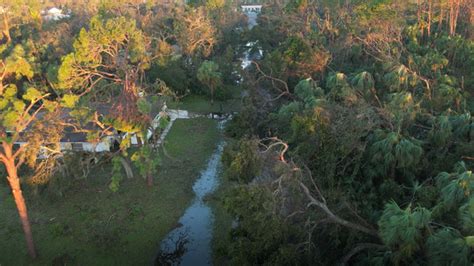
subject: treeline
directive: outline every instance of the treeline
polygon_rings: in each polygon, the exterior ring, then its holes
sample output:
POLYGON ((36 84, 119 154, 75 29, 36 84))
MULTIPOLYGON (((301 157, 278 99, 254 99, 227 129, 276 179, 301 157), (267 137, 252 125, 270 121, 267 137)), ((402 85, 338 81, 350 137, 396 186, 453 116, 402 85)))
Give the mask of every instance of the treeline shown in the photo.
POLYGON ((474 261, 474 155, 474 75, 473 10, 471 1, 454 0, 446 1, 345 1, 303 0, 290 2, 284 5, 266 4, 255 28, 244 34, 245 41, 254 42, 265 55, 247 71, 246 86, 248 90, 244 110, 228 125, 227 134, 235 139, 226 149, 224 154, 225 176, 235 184, 222 201, 236 222, 225 241, 217 248, 219 259, 235 265, 316 265, 352 264, 373 265, 471 265, 474 261))

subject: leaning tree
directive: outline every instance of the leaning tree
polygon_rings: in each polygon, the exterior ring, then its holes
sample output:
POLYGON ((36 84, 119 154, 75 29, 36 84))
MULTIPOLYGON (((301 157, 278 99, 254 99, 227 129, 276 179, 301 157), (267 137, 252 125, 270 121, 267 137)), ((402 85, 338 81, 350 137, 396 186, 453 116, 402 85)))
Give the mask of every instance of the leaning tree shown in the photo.
POLYGON ((27 59, 21 45, 13 47, 2 47, 1 55, 3 59, 0 62, 0 160, 6 171, 6 177, 12 192, 24 231, 29 255, 33 258, 37 256, 28 215, 26 203, 21 187, 20 169, 24 164, 35 170, 43 170, 37 163, 38 155, 47 156, 59 153, 59 142, 61 134, 61 124, 56 120, 60 117, 58 114, 61 103, 57 97, 54 101, 49 99, 49 94, 25 81, 25 78, 32 78, 34 74, 33 68, 27 59), (22 84, 25 90, 18 89, 16 84, 22 84))

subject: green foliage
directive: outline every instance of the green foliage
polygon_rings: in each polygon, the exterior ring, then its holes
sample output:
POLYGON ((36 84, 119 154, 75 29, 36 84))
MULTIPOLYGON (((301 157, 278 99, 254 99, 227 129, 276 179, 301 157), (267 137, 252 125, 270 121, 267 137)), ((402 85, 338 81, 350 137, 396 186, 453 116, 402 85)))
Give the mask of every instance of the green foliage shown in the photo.
POLYGON ((297 242, 302 236, 302 232, 297 228, 287 223, 279 216, 272 211, 274 204, 272 198, 272 193, 268 189, 256 186, 249 187, 238 187, 234 189, 226 196, 225 205, 227 209, 233 216, 237 218, 237 226, 230 233, 230 238, 224 249, 224 254, 231 259, 230 264, 235 265, 249 265, 253 264, 278 265, 300 264, 302 259, 297 242))
POLYGON ((91 19, 88 30, 82 29, 74 43, 74 52, 69 54, 62 58, 62 64, 58 71, 59 88, 70 89, 90 89, 89 87, 95 85, 98 80, 104 79, 117 82, 117 79, 124 79, 129 70, 128 68, 133 67, 143 70, 149 67, 148 56, 145 46, 145 38, 142 31, 137 28, 135 21, 124 17, 118 17, 105 20, 101 16, 96 16, 91 19))
POLYGON ((467 141, 474 139, 474 118, 473 118, 471 113, 467 113, 456 116, 453 117, 452 122, 454 130, 454 135, 458 138, 467 141))
POLYGON ((215 62, 206 60, 202 63, 197 72, 197 76, 198 80, 204 84, 209 87, 211 96, 213 98, 216 87, 220 85, 222 80, 221 79, 221 74, 219 71, 219 67, 215 62))
POLYGON ((461 110, 461 105, 465 99, 462 94, 462 90, 454 85, 450 85, 442 83, 434 87, 434 92, 435 96, 433 100, 433 105, 439 110, 446 110, 450 108, 454 109, 461 110))
POLYGON ((355 75, 352 80, 353 87, 361 93, 363 94, 366 99, 368 99, 372 96, 375 95, 375 81, 373 77, 369 72, 365 71, 364 71, 355 75))
POLYGON ((25 100, 29 102, 35 101, 41 98, 42 94, 40 91, 35 88, 31 87, 29 88, 28 88, 26 92, 22 97, 25 100))
POLYGON ((172 91, 179 95, 184 95, 195 88, 191 87, 191 83, 193 78, 191 75, 193 73, 191 69, 187 69, 182 59, 170 60, 166 65, 152 64, 150 69, 147 73, 147 77, 150 81, 150 83, 155 81, 158 79, 163 80, 172 91))
POLYGON ((449 120, 448 116, 437 116, 434 124, 432 129, 429 134, 430 142, 440 147, 447 145, 448 142, 452 136, 452 125, 449 120))
POLYGON ((305 43, 303 39, 296 37, 292 37, 287 40, 287 49, 284 53, 285 56, 289 58, 290 61, 300 61, 306 58, 304 57, 309 53, 310 47, 305 43))
POLYGON ((109 189, 114 192, 118 191, 120 187, 120 183, 124 178, 124 177, 122 173, 123 169, 122 167, 121 158, 118 156, 114 156, 112 159, 112 172, 111 181, 109 185, 109 189))
POLYGON ((141 176, 145 179, 150 176, 154 176, 157 174, 159 165, 161 164, 161 158, 158 152, 149 145, 144 145, 131 155, 131 160, 138 169, 141 176))
POLYGON ((9 52, 8 54, 2 53, 2 57, 5 58, 3 63, 0 67, 0 72, 6 76, 10 75, 14 75, 16 79, 20 79, 21 77, 32 78, 34 73, 31 63, 27 60, 25 51, 22 45, 16 45, 10 50, 4 50, 9 52))
POLYGON ((415 100, 410 92, 400 92, 388 94, 386 108, 390 111, 390 115, 397 129, 405 128, 408 124, 412 123, 415 119, 420 110, 420 106, 415 100))
POLYGON ((429 262, 430 265, 471 265, 471 262, 469 258, 470 249, 465 240, 456 231, 452 229, 447 228, 440 230, 428 237, 427 242, 427 247, 429 262))
MULTIPOLYGON (((287 132, 287 129, 291 127, 291 124, 294 117, 299 114, 303 111, 303 106, 301 102, 294 101, 280 107, 277 114, 273 114, 269 117, 271 118, 273 122, 272 124, 275 129, 283 134, 288 134, 292 132, 287 132)), ((308 99, 313 103, 312 101, 315 97, 309 97, 308 99)))
MULTIPOLYGON (((462 226, 463 231, 469 234, 473 235, 474 233, 474 196, 472 195, 471 195, 469 200, 463 205, 459 208, 460 214, 460 219, 462 226)), ((471 246, 472 248, 472 243, 471 246)))
POLYGON ((431 212, 425 208, 419 207, 412 209, 409 207, 405 209, 401 209, 395 202, 393 202, 386 205, 378 223, 380 230, 380 235, 385 244, 397 250, 396 259, 398 261, 406 257, 410 257, 418 251, 428 228, 429 223, 431 219, 431 212))
POLYGON ((138 111, 142 113, 143 114, 149 114, 151 111, 152 106, 151 105, 146 99, 142 98, 137 101, 137 103, 138 111))
POLYGON ((301 80, 295 87, 295 93, 305 104, 305 108, 311 108, 316 107, 321 100, 324 96, 325 95, 323 90, 319 87, 317 85, 315 81, 309 78, 310 79, 301 80))
MULTIPOLYGON (((20 138, 28 140, 28 147, 20 159, 31 166, 38 162, 38 152, 43 145, 54 151, 63 130, 59 125, 63 116, 56 108, 62 106, 80 125, 90 125, 95 110, 91 101, 106 101, 125 89, 131 91, 125 101, 133 114, 149 114, 153 106, 138 93, 179 96, 205 92, 201 85, 209 89, 212 98, 226 99, 238 85, 245 88, 245 104, 226 129, 228 136, 239 138, 227 147, 223 156, 226 177, 240 186, 225 198, 228 210, 236 222, 228 243, 221 251, 230 258, 229 264, 255 265, 335 264, 353 250, 357 251, 346 264, 355 265, 376 262, 381 264, 438 265, 471 265, 473 260, 474 232, 473 168, 474 112, 474 47, 468 1, 460 1, 460 15, 452 5, 459 1, 321 0, 264 1, 263 12, 254 28, 247 31, 237 2, 220 0, 193 0, 181 7, 163 8, 160 1, 111 0, 96 2, 69 1, 64 7, 73 11, 70 19, 58 21, 42 20, 40 11, 48 6, 33 0, 18 0, 2 2, 2 44, 0 48, 0 142, 10 144, 20 138), (257 138, 277 137, 289 145, 285 158, 292 167, 306 181, 310 171, 315 183, 308 187, 317 200, 323 200, 335 215, 378 231, 378 236, 369 236, 350 228, 327 223, 319 208, 307 208, 307 195, 282 181, 277 194, 272 180, 281 174, 268 156, 262 159, 257 138), (236 59, 249 49, 260 54, 253 58, 265 74, 274 78, 265 78, 252 66, 241 72, 236 59), (274 90, 276 78, 286 83, 290 93, 271 101, 279 93, 274 90), (453 19, 458 20, 456 35, 446 33, 453 19), (361 243, 376 243, 377 247, 358 250, 361 243), (32 119, 38 108, 42 108, 38 119, 32 119), (80 98, 83 92, 93 92, 80 98), (211 56, 213 61, 202 61, 211 56)), ((160 156, 150 145, 123 152, 143 177, 161 175, 160 156)), ((148 121, 113 117, 99 117, 100 122, 126 133, 120 145, 123 150, 131 146, 131 135, 147 136, 148 121)), ((90 241, 112 247, 118 232, 106 222, 87 223, 94 228, 90 241)), ((123 171, 119 156, 115 157, 109 187, 113 192, 119 189, 123 171)), ((180 132, 179 143, 189 147, 197 144, 188 137, 197 129, 180 132)), ((198 101, 184 106, 204 112, 220 109, 198 101)), ((60 222, 51 231, 57 239, 63 236, 60 222)), ((87 138, 94 141, 100 137, 99 132, 87 132, 87 138)), ((141 216, 142 210, 133 211, 125 217, 141 216)), ((162 117, 159 127, 163 129, 169 121, 162 117)), ((82 172, 82 163, 68 173, 82 172)), ((47 180, 26 178, 29 183, 47 180)), ((20 174, 29 172, 22 168, 20 174)))
POLYGON ((327 79, 326 86, 329 90, 329 94, 332 99, 337 101, 341 101, 349 103, 353 103, 356 102, 358 97, 354 89, 350 85, 348 81, 347 76, 343 73, 337 72, 339 73, 332 73, 327 79))
MULTIPOLYGON (((460 172, 450 174, 445 172, 439 174, 436 178, 436 183, 441 193, 441 202, 445 208, 450 209, 454 208, 474 195, 474 174, 470 171, 465 170, 460 172)), ((460 164, 464 166, 464 163, 460 164)))
POLYGON ((144 126, 143 121, 136 121, 130 122, 119 118, 115 119, 110 118, 105 120, 106 123, 111 125, 117 130, 128 133, 132 134, 133 133, 141 133, 144 126))
POLYGON ((379 130, 373 136, 374 140, 369 150, 370 161, 373 165, 373 171, 379 175, 391 175, 390 171, 397 169, 412 171, 417 166, 421 159, 423 154, 423 149, 421 146, 421 142, 413 138, 406 138, 395 132, 391 132, 387 133, 379 130))
POLYGON ((69 108, 73 108, 78 102, 80 97, 78 95, 68 94, 67 94, 62 97, 62 105, 65 107, 69 108))
POLYGON ((260 158, 258 154, 258 148, 256 140, 242 140, 238 142, 227 146, 225 149, 222 159, 225 169, 224 174, 226 178, 233 181, 237 181, 241 183, 247 183, 251 181, 260 173, 262 164, 260 158))
POLYGON ((1 96, 1 100, 0 107, 2 107, 2 112, 0 116, 1 125, 6 128, 9 129, 13 128, 16 124, 18 120, 23 112, 23 109, 25 105, 22 101, 15 99, 17 88, 16 90, 16 86, 7 86, 5 93, 1 96))
POLYGON ((293 76, 312 76, 315 74, 324 70, 330 57, 327 51, 316 41, 306 38, 302 38, 298 36, 292 36, 287 38, 281 47, 281 55, 288 68, 289 74, 293 76))
POLYGON ((211 10, 215 9, 219 9, 225 6, 225 0, 209 0, 207 1, 206 2, 206 8, 210 9, 211 10))
POLYGON ((289 130, 285 130, 290 144, 294 144, 294 153, 306 159, 310 158, 316 154, 323 153, 331 147, 333 138, 330 135, 330 117, 323 100, 317 102, 318 106, 311 108, 305 110, 292 116, 289 125, 289 130))
POLYGON ((384 76, 384 80, 388 87, 391 92, 398 92, 409 89, 417 85, 419 81, 418 77, 409 70, 409 68, 404 65, 399 65, 393 67, 391 71, 384 76))
MULTIPOLYGON (((0 95, 0 126, 8 130, 15 132, 21 132, 36 119, 26 110, 31 110, 32 106, 40 100, 45 95, 37 89, 32 87, 28 88, 22 96, 23 99, 19 99, 19 93, 15 85, 11 84, 6 87, 4 93, 0 95)), ((55 107, 53 103, 43 99, 43 105, 46 109, 55 107)))
MULTIPOLYGON (((249 70, 251 87, 246 108, 253 113, 236 118, 231 132, 246 132, 232 135, 242 139, 247 133, 263 138, 275 135, 290 146, 286 155, 290 165, 296 169, 307 167, 316 183, 309 190, 318 200, 315 185, 327 201, 328 208, 342 216, 356 215, 361 219, 353 219, 378 230, 379 240, 348 230, 343 232, 337 231, 336 226, 321 224, 320 212, 306 209, 294 214, 301 229, 316 224, 308 242, 312 251, 311 264, 335 264, 352 250, 358 251, 346 264, 361 265, 376 261, 381 264, 410 265, 465 265, 472 261, 472 249, 467 248, 472 240, 472 160, 474 135, 472 113, 474 105, 472 86, 473 46, 466 27, 457 31, 458 36, 447 36, 444 29, 450 22, 443 17, 449 9, 449 3, 443 2, 442 12, 439 3, 422 1, 418 4, 390 0, 358 1, 322 1, 287 1, 284 8, 278 3, 267 4, 257 26, 247 35, 256 48, 263 50, 263 58, 257 62, 264 73, 286 82, 293 95, 269 102, 262 98, 276 95, 270 90, 275 85, 249 70), (326 65, 323 55, 318 61, 313 56, 329 51, 328 72, 313 72, 313 65, 326 65), (446 173, 462 157, 465 161, 465 168, 450 174, 446 173), (381 239, 384 246, 358 250, 365 242, 380 243, 381 239), (432 19, 429 35, 426 30, 429 11, 432 19), (403 204, 401 209, 395 202, 384 205, 391 200, 403 204), (448 251, 442 250, 444 240, 448 251)), ((290 195, 291 186, 280 183, 282 195, 266 200, 269 205, 280 199, 295 205, 305 193, 290 195)), ((270 185, 259 180, 255 180, 241 189, 265 189, 270 185)), ((262 167, 266 175, 278 178, 278 173, 267 173, 271 163, 264 161, 262 167)), ((261 234, 247 230, 245 240, 261 234)), ((258 265, 258 260, 239 262, 258 265)), ((247 216, 258 214, 260 210, 251 210, 247 216)), ((258 238, 263 246, 267 239, 258 238)), ((287 226, 293 222, 288 217, 287 226)), ((239 195, 231 195, 242 201, 239 195)), ((238 250, 247 250, 240 245, 238 250)))
POLYGON ((257 110, 254 106, 249 104, 245 104, 241 111, 232 119, 226 127, 225 131, 227 136, 233 137, 235 138, 239 138, 253 134, 253 126, 257 121, 258 117, 257 110))

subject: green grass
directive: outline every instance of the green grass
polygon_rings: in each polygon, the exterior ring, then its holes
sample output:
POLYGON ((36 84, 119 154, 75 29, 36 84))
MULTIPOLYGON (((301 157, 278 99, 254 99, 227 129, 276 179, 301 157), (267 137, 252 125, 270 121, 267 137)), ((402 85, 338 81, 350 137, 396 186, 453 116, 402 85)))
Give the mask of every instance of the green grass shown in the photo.
POLYGON ((182 99, 181 101, 171 102, 168 105, 169 108, 174 109, 178 109, 187 110, 191 112, 200 113, 206 114, 212 112, 222 112, 227 113, 236 112, 240 111, 241 102, 240 97, 235 97, 226 101, 214 101, 214 104, 212 104, 208 97, 200 95, 191 95, 182 99))
POLYGON ((194 197, 192 185, 215 148, 220 137, 214 120, 205 119, 194 119, 190 120, 176 120, 166 140, 165 146, 168 154, 176 160, 164 156, 160 172, 155 181, 155 187, 147 188, 144 180, 138 177, 123 181, 118 192, 114 193, 107 188, 110 177, 110 164, 97 169, 85 180, 75 181, 73 188, 60 197, 53 198, 45 196, 33 197, 26 191, 30 216, 34 238, 40 257, 32 262, 27 255, 22 230, 10 191, 4 183, 0 183, 0 265, 62 265, 66 263, 70 265, 145 265, 150 264, 160 242, 170 230, 176 226, 179 218, 194 197))

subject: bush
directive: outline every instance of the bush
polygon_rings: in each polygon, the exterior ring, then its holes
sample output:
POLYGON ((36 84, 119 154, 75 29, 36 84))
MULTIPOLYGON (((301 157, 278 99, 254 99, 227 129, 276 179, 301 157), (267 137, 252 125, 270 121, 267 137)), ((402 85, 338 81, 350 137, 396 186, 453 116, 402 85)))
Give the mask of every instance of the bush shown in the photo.
POLYGON ((235 88, 233 86, 229 85, 223 85, 216 89, 215 94, 215 99, 218 100, 223 101, 228 100, 232 98, 232 92, 235 88))
POLYGON ((240 183, 247 183, 253 180, 260 172, 262 162, 258 154, 258 145, 257 140, 245 140, 245 139, 235 143, 227 146, 224 151, 222 158, 223 163, 225 167, 225 171, 224 173, 225 177, 232 181, 237 181, 240 183))

